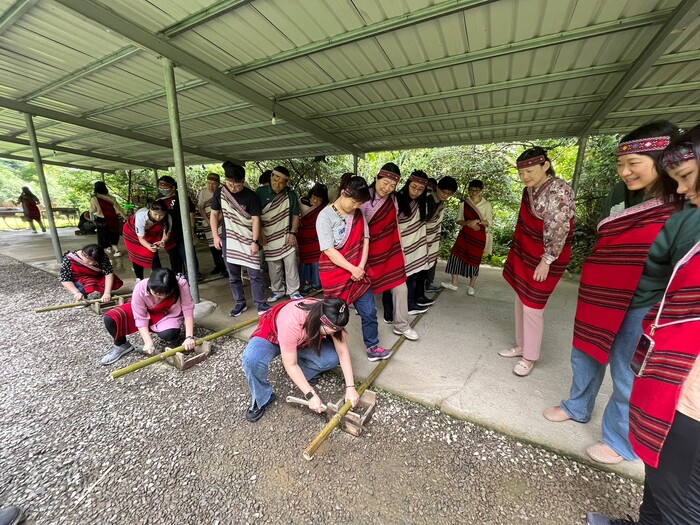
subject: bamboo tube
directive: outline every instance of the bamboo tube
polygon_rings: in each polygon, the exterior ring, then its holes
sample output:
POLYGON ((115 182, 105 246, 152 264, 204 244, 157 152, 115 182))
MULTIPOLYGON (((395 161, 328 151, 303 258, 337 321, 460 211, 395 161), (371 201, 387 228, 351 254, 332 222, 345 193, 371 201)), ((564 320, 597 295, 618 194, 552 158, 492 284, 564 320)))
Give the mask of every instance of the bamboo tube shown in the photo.
MULTIPOLYGON (((94 299, 92 300, 85 300, 77 302, 50 306, 34 309, 35 313, 41 313, 45 312, 82 306, 87 306, 93 304, 102 302, 101 299, 94 299)), ((120 298, 125 299, 131 297, 131 294, 121 296, 117 295, 111 297, 113 298, 110 301, 116 301, 120 298)))
MULTIPOLYGON (((180 352, 184 351, 184 346, 177 347, 115 371, 110 374, 111 378, 115 379, 127 374, 163 360, 180 352)), ((258 323, 259 319, 254 318, 249 320, 222 330, 215 332, 195 341, 195 346, 200 346, 203 341, 210 341, 251 325, 258 323)))
MULTIPOLYGON (((352 408, 352 404, 348 400, 340 409, 338 412, 328 423, 321 432, 311 443, 306 449, 303 454, 304 458, 309 461, 313 459, 316 451, 321 446, 340 423, 342 419, 348 412, 352 408)), ((405 340, 405 336, 401 336, 397 342, 392 347, 392 354, 390 358, 381 361, 363 383, 358 387, 357 391, 360 396, 369 388, 395 355, 405 340)), ((424 314, 419 314, 410 325, 415 327, 424 314)), ((434 296, 435 300, 441 294, 441 290, 434 296)))

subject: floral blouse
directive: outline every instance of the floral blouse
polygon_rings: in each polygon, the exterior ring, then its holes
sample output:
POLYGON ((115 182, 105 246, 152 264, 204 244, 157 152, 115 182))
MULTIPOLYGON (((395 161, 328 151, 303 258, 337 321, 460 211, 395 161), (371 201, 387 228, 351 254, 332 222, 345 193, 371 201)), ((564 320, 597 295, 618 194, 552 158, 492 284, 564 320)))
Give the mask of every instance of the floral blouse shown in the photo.
POLYGON ((544 221, 544 232, 543 232, 545 251, 542 256, 549 265, 559 257, 563 249, 570 230, 570 222, 575 213, 575 205, 573 189, 563 180, 555 177, 549 177, 544 184, 535 190, 528 188, 532 211, 536 216, 544 221))

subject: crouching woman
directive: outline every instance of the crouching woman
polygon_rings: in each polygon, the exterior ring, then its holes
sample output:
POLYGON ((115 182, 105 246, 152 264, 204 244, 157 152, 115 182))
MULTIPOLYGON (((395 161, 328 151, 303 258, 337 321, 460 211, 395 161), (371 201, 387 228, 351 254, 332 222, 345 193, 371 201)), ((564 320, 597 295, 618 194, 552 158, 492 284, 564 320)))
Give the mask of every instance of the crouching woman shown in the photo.
POLYGON ((148 280, 142 280, 135 285, 131 301, 107 312, 103 318, 107 331, 114 339, 114 345, 101 361, 102 365, 109 365, 135 349, 127 340, 125 336, 138 332, 141 336, 144 344, 143 353, 150 355, 155 353, 154 343, 151 335, 151 331, 168 343, 172 344, 178 341, 182 325, 184 322, 186 337, 183 344, 186 351, 195 349, 194 328, 194 304, 187 281, 183 278, 178 278, 172 270, 167 268, 156 268, 148 280))
POLYGON ((348 306, 343 299, 332 297, 323 300, 311 299, 292 300, 279 304, 261 316, 258 328, 253 334, 243 354, 242 362, 252 396, 251 406, 246 413, 247 421, 256 422, 262 417, 266 409, 276 398, 268 378, 270 362, 280 354, 287 374, 308 401, 310 410, 321 413, 322 401, 312 385, 319 374, 336 367, 340 364, 346 384, 345 399, 355 406, 360 398, 354 384, 354 378, 347 341, 347 335, 344 329, 349 320, 348 306))
POLYGON ((90 244, 77 251, 67 253, 63 256, 59 279, 62 285, 72 296, 75 301, 80 301, 87 298, 88 294, 95 292, 102 293, 101 302, 107 302, 111 300, 112 291, 117 290, 123 285, 122 280, 114 274, 112 265, 103 248, 96 244, 90 244))

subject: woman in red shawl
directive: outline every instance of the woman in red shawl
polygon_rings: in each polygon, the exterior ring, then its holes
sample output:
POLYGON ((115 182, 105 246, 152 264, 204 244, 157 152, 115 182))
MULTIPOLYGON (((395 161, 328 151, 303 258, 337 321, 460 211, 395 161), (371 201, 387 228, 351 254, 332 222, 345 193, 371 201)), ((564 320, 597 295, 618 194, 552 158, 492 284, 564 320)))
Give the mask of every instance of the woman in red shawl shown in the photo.
POLYGON ((108 253, 110 249, 115 257, 121 256, 118 245, 122 229, 121 221, 126 222, 127 218, 126 214, 113 196, 109 195, 107 187, 105 183, 101 181, 97 181, 94 185, 94 194, 90 201, 90 213, 93 218, 97 228, 97 244, 101 245, 108 253))
POLYGON ((321 252, 316 231, 316 221, 320 212, 329 204, 328 190, 327 186, 317 182, 309 191, 307 197, 300 200, 301 214, 300 224, 297 236, 300 262, 299 267, 299 274, 303 293, 310 293, 322 289, 319 273, 319 260, 321 252))
POLYGON ((37 205, 39 204, 39 200, 31 191, 28 186, 24 186, 21 193, 18 198, 17 204, 22 206, 25 221, 29 222, 31 228, 34 233, 38 233, 34 225, 34 220, 38 223, 42 230, 42 232, 46 232, 46 231, 41 218, 41 213, 37 205))

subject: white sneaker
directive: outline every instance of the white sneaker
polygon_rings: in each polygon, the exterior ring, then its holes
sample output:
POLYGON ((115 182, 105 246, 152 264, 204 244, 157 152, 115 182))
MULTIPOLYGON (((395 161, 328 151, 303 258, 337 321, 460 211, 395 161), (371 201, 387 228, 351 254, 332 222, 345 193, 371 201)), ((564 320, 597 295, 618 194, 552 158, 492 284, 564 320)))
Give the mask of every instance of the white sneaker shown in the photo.
POLYGON ((443 288, 448 289, 454 291, 458 290, 458 286, 455 286, 450 283, 446 282, 442 282, 441 285, 443 288))
POLYGON ((419 339, 418 334, 412 328, 408 328, 407 330, 403 332, 396 328, 394 328, 393 331, 396 335, 402 335, 406 337, 406 339, 414 341, 419 339))
POLYGON ((474 288, 470 286, 467 290, 467 294, 470 296, 474 296, 476 292, 474 288))

